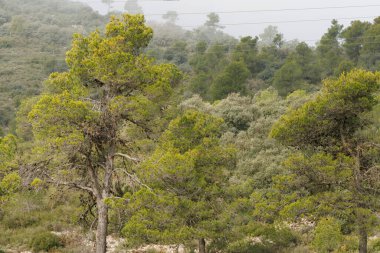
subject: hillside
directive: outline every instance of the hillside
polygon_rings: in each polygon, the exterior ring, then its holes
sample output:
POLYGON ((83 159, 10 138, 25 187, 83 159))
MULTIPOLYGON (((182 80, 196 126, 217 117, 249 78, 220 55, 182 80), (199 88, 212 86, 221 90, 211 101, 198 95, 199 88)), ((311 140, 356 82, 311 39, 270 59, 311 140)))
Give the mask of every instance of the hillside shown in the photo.
MULTIPOLYGON (((136 252, 176 251, 207 253, 327 253, 379 253, 380 162, 380 16, 370 22, 355 20, 346 28, 335 19, 316 45, 298 41, 288 41, 276 27, 270 26, 260 34, 236 39, 224 33, 217 13, 208 14, 205 24, 192 30, 186 30, 177 25, 174 13, 163 23, 147 23, 143 15, 120 13, 107 17, 100 16, 84 5, 61 0, 0 0, 0 179, 0 252, 46 252, 79 253, 91 252, 104 253, 111 248, 118 252, 136 252)), ((128 0, 129 4, 137 4, 136 0, 128 0)))
POLYGON ((0 0, 0 60, 0 124, 3 128, 14 127, 15 110, 23 98, 39 94, 41 91, 42 84, 49 74, 55 71, 62 71, 67 68, 64 59, 65 51, 69 48, 73 32, 86 33, 104 25, 107 19, 93 12, 90 8, 80 4, 59 0, 13 0, 15 1, 0 0))

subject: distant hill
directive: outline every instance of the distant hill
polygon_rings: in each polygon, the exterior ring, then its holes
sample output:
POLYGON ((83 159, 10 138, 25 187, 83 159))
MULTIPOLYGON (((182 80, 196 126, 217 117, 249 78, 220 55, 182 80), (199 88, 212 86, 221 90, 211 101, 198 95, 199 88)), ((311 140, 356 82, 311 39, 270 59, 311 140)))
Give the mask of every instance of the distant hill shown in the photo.
POLYGON ((51 72, 64 70, 66 66, 64 59, 64 55, 69 46, 73 33, 77 32, 86 33, 104 25, 107 19, 106 17, 100 15, 85 5, 64 0, 0 0, 0 126, 6 131, 13 126, 15 110, 23 97, 39 94, 43 81, 51 72))

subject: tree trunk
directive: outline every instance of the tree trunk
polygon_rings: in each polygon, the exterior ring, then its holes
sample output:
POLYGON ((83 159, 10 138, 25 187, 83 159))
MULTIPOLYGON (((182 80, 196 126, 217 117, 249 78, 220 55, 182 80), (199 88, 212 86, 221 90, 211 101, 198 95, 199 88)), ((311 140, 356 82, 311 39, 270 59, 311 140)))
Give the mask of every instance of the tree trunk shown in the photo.
POLYGON ((204 238, 200 238, 202 239, 199 239, 199 253, 206 253, 206 242, 204 238))
POLYGON ((100 198, 98 199, 97 200, 97 204, 98 222, 96 236, 96 253, 106 253, 107 244, 106 239, 107 235, 108 219, 108 208, 106 204, 104 202, 104 198, 100 198))
POLYGON ((360 228, 359 226, 359 253, 367 253, 367 232, 365 227, 361 226, 360 228))

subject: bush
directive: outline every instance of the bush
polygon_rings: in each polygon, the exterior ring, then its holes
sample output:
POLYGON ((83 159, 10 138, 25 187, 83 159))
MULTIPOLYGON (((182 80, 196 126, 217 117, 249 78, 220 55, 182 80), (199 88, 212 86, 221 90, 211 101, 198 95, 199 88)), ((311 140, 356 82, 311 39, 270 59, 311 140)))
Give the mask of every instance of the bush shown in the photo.
MULTIPOLYGON (((354 253, 358 252, 359 248, 358 249, 359 240, 357 236, 345 236, 343 241, 341 245, 334 253, 354 253)), ((370 250, 369 252, 371 252, 370 250)))
POLYGON ((14 212, 16 213, 5 215, 3 219, 3 224, 8 228, 13 229, 24 228, 32 226, 36 224, 39 220, 37 217, 33 217, 32 215, 24 213, 18 212, 14 212))
POLYGON ((312 244, 315 250, 319 253, 327 253, 336 250, 341 244, 343 240, 343 236, 341 232, 341 227, 338 221, 331 217, 321 219, 315 229, 315 235, 312 244))
POLYGON ((372 241, 369 244, 370 252, 380 252, 380 239, 376 239, 372 241))
POLYGON ((31 241, 30 246, 32 248, 33 252, 45 251, 49 251, 50 249, 57 248, 63 246, 61 242, 59 237, 49 232, 43 232, 34 236, 31 241))
POLYGON ((227 249, 227 252, 232 253, 248 253, 252 252, 259 253, 272 253, 276 252, 276 251, 272 249, 270 245, 265 245, 261 243, 253 243, 248 240, 244 240, 236 242, 235 242, 229 245, 227 249))

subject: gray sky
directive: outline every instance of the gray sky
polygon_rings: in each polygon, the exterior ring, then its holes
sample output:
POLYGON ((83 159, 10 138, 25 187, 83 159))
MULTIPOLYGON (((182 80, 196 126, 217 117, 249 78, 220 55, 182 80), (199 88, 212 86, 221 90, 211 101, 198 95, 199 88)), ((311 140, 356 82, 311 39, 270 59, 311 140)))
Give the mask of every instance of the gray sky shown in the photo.
MULTIPOLYGON (((172 1, 140 0, 139 2, 148 20, 161 20, 160 15, 148 15, 155 14, 165 13, 170 10, 176 11, 179 13, 201 13, 233 11, 245 11, 266 10, 291 9, 340 6, 358 6, 373 5, 369 7, 358 7, 337 9, 302 10, 292 11, 229 13, 219 14, 221 20, 221 24, 240 24, 238 25, 226 25, 224 31, 236 37, 245 36, 255 36, 260 34, 266 26, 271 25, 277 26, 280 32, 284 34, 286 40, 298 39, 313 44, 317 41, 330 25, 330 20, 334 18, 340 20, 338 22, 347 26, 351 20, 356 19, 372 21, 374 16, 380 16, 380 0, 321 0, 317 1, 297 0, 205 0, 186 0, 172 1), (323 21, 313 22, 302 21, 291 23, 275 23, 279 21, 314 20, 317 19, 328 19, 323 21), (261 23, 264 22, 272 22, 274 23, 256 24, 241 24, 244 23, 261 23)), ((180 15, 178 24, 184 26, 188 29, 203 24, 206 19, 205 14, 198 15, 180 15)), ((108 6, 102 3, 101 0, 77 0, 75 1, 86 2, 99 12, 103 14, 107 12, 108 6)), ((123 10, 124 2, 117 0, 112 5, 111 10, 123 10)))

